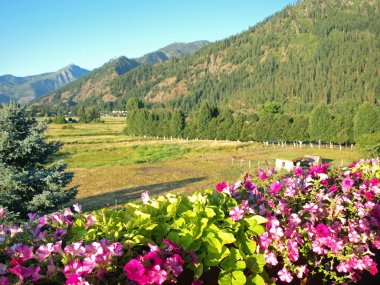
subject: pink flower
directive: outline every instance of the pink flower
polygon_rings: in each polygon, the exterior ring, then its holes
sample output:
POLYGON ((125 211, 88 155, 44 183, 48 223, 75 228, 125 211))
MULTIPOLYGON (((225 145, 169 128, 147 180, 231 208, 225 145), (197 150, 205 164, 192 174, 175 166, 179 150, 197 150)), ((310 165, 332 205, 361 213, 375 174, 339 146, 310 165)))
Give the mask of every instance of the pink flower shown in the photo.
POLYGON ((299 225, 301 222, 301 220, 297 214, 294 213, 292 214, 288 217, 288 221, 290 226, 294 226, 294 227, 299 225))
POLYGON ((346 192, 347 191, 354 185, 355 181, 349 177, 347 177, 343 179, 342 182, 342 190, 346 192))
POLYGON ((0 285, 9 285, 10 284, 9 281, 8 277, 2 276, 0 278, 0 285))
POLYGON ((327 226, 322 223, 319 223, 315 229, 315 231, 318 236, 323 238, 329 236, 330 232, 330 230, 327 226))
POLYGON ((103 248, 101 244, 97 242, 92 242, 91 244, 85 245, 86 254, 99 255, 103 254, 103 248))
POLYGON ((292 170, 294 171, 294 175, 299 177, 303 175, 303 169, 300 167, 296 167, 292 170))
POLYGON ((303 278, 306 275, 308 275, 309 271, 307 267, 307 265, 301 265, 303 266, 298 266, 296 270, 296 274, 299 279, 303 278))
POLYGON ((296 262, 298 260, 299 256, 298 243, 295 241, 290 239, 290 240, 287 241, 287 247, 290 261, 296 262))
POLYGON ((161 285, 162 284, 166 281, 167 273, 166 271, 161 269, 160 265, 155 265, 151 271, 149 271, 149 274, 150 280, 153 284, 157 284, 161 285))
POLYGON ((72 260, 64 266, 63 272, 66 278, 68 278, 74 274, 80 276, 83 274, 82 262, 76 260, 72 260))
POLYGON ((64 215, 61 214, 57 212, 53 214, 48 217, 54 222, 56 222, 61 225, 64 224, 65 220, 65 219, 64 215))
POLYGON ((6 210, 2 207, 0 207, 0 218, 4 218, 6 215, 6 210))
POLYGON ((159 255, 158 252, 154 251, 152 252, 150 252, 144 255, 142 261, 144 265, 144 267, 149 268, 151 268, 157 265, 162 265, 162 260, 159 255))
POLYGON ((91 226, 95 224, 96 222, 96 218, 91 214, 87 216, 87 222, 85 226, 86 229, 91 226))
POLYGON ((141 195, 141 197, 143 205, 146 205, 150 199, 149 193, 150 195, 149 191, 144 191, 141 195))
POLYGON ((66 285, 90 285, 84 278, 79 275, 75 274, 72 274, 66 281, 66 285))
POLYGON ((284 268, 279 271, 278 270, 278 275, 281 281, 289 283, 293 280, 293 276, 291 275, 290 271, 285 268, 284 268))
POLYGON ((8 270, 6 265, 1 263, 0 264, 0 275, 4 275, 8 273, 8 270))
POLYGON ((82 243, 81 241, 79 242, 73 243, 69 245, 68 245, 64 248, 64 252, 68 254, 69 254, 74 257, 79 256, 83 256, 86 251, 84 247, 83 248, 82 243))
POLYGON ((268 252, 264 254, 264 257, 267 263, 273 266, 274 266, 278 264, 278 262, 277 258, 275 254, 271 252, 268 252))
POLYGON ((80 213, 82 210, 82 206, 78 203, 77 203, 73 205, 74 211, 77 211, 75 212, 80 213))
POLYGON ((338 272, 345 273, 349 272, 351 268, 351 267, 348 262, 341 262, 336 268, 338 272))
POLYGON ((173 257, 168 257, 166 261, 166 264, 170 269, 173 275, 173 276, 178 277, 183 270, 182 264, 183 266, 184 262, 179 254, 174 254, 173 257))
POLYGON ((17 243, 10 247, 10 248, 7 253, 8 253, 8 255, 12 256, 16 259, 18 263, 22 263, 30 259, 35 258, 35 256, 33 253, 33 246, 22 245, 21 243, 17 243))
POLYGON ((239 206, 236 206, 234 207, 230 210, 229 215, 234 222, 238 221, 243 218, 244 213, 244 209, 243 211, 239 206))
POLYGON ((116 243, 112 243, 109 247, 108 245, 109 252, 110 250, 111 255, 116 256, 122 256, 123 252, 123 245, 119 242, 114 242, 116 243))
POLYGON ((54 248, 53 243, 49 243, 45 245, 42 245, 37 249, 37 253, 41 261, 45 259, 46 257, 50 256, 50 255, 54 250, 54 248))
POLYGON ((128 279, 135 281, 140 285, 145 285, 146 283, 147 285, 150 280, 151 279, 147 277, 149 276, 145 276, 145 269, 143 265, 136 259, 132 259, 124 266, 124 270, 126 273, 128 279))
POLYGON ((263 181, 264 181, 268 178, 265 171, 263 169, 259 169, 258 172, 258 177, 263 181))
POLYGON ((278 181, 275 181, 271 183, 270 186, 270 193, 274 195, 278 193, 281 189, 282 188, 282 184, 278 181))
POLYGON ((220 183, 216 185, 216 191, 219 192, 223 192, 224 189, 228 188, 228 187, 227 183, 223 181, 223 182, 220 183))
POLYGON ((81 272, 84 274, 90 274, 93 270, 97 264, 96 260, 96 256, 94 255, 90 255, 84 259, 82 263, 82 267, 81 272))

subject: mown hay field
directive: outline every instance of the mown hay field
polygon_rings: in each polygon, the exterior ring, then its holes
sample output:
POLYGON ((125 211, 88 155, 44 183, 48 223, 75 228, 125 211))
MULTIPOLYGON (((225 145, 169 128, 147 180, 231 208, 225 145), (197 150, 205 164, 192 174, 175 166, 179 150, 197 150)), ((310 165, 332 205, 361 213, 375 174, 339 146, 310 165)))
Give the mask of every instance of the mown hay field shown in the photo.
POLYGON ((305 146, 301 148, 290 145, 284 147, 276 145, 264 146, 258 143, 223 141, 211 141, 178 139, 148 138, 129 137, 122 134, 125 127, 125 118, 104 118, 104 123, 88 124, 73 124, 73 128, 69 128, 56 124, 50 124, 48 130, 49 139, 62 141, 64 145, 55 159, 62 159, 68 164, 69 170, 75 173, 72 185, 79 185, 77 198, 77 202, 82 203, 85 210, 90 210, 118 205, 139 198, 143 191, 149 191, 154 195, 163 194, 168 192, 189 194, 199 190, 214 188, 216 184, 222 181, 233 183, 241 179, 246 172, 255 174, 259 166, 265 168, 273 166, 276 158, 294 159, 306 155, 319 155, 326 161, 335 166, 347 164, 360 157, 359 153, 354 149, 335 149, 305 146))

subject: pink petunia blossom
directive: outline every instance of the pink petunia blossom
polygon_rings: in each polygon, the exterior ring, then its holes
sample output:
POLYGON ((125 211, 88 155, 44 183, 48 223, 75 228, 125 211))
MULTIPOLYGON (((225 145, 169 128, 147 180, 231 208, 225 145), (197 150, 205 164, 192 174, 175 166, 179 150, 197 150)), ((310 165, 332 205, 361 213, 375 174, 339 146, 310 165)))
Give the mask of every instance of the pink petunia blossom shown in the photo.
POLYGON ((75 212, 80 213, 82 210, 82 206, 78 203, 77 203, 73 205, 74 211, 77 211, 75 212))
POLYGON ((264 254, 264 257, 267 263, 273 266, 274 266, 278 264, 278 262, 277 258, 275 254, 271 252, 268 252, 264 254))
POLYGON ((68 245, 64 248, 64 252, 68 254, 69 254, 74 257, 79 256, 83 256, 86 251, 84 247, 83 248, 82 243, 81 241, 79 242, 73 243, 69 245, 68 245))
POLYGON ((66 281, 66 285, 90 285, 90 283, 84 279, 84 278, 79 275, 76 274, 72 274, 66 281))
POLYGON ((83 273, 82 263, 80 261, 76 260, 72 260, 64 266, 63 271, 64 274, 66 278, 68 278, 73 275, 75 274, 76 275, 81 276, 83 273))
POLYGON ((170 269, 173 275, 173 276, 178 277, 183 270, 182 264, 183 266, 184 262, 179 254, 175 254, 171 257, 168 257, 166 260, 166 264, 170 269))
POLYGON ((230 210, 229 215, 234 222, 238 221, 243 218, 244 213, 244 209, 243 211, 239 206, 236 206, 234 207, 230 210))
POLYGON ((91 226, 95 224, 96 222, 96 218, 91 214, 89 214, 86 219, 87 221, 86 225, 85 226, 86 229, 91 226))
POLYGON ((270 193, 274 195, 278 193, 281 189, 282 188, 282 184, 278 181, 275 181, 271 183, 270 186, 270 193))
POLYGON ((315 231, 317 235, 318 236, 323 238, 329 236, 330 232, 331 232, 329 228, 330 227, 328 227, 324 224, 323 223, 319 223, 317 226, 316 228, 315 226, 315 231))
POLYGON ((149 191, 145 191, 141 194, 141 198, 143 205, 145 205, 149 202, 150 198, 149 193, 150 195, 149 191))
POLYGON ((351 187, 355 184, 355 181, 349 177, 345 177, 342 181, 342 190, 345 192, 349 191, 351 187))
POLYGON ((152 270, 150 270, 148 274, 149 274, 150 282, 154 283, 152 284, 156 284, 160 285, 164 283, 166 281, 167 273, 166 271, 161 269, 160 265, 155 265, 152 270))
POLYGON ((2 276, 0 278, 0 285, 9 285, 10 284, 9 281, 8 277, 2 276))
POLYGON ((290 271, 285 268, 284 268, 279 271, 278 270, 278 275, 281 281, 289 283, 293 280, 293 276, 291 275, 290 271))
POLYGON ((145 269, 143 265, 143 264, 136 259, 132 259, 124 266, 124 270, 126 273, 128 279, 135 281, 140 285, 144 285, 148 283, 150 280, 149 276, 145 276, 145 269))

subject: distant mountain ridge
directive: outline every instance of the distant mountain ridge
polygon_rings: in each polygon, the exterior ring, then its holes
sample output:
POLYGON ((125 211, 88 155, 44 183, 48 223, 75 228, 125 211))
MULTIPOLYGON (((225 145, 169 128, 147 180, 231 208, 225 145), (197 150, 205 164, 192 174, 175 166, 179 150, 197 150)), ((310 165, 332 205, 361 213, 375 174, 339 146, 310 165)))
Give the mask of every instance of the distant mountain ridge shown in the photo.
POLYGON ((94 102, 99 99, 102 102, 114 102, 118 99, 112 94, 109 83, 113 80, 139 66, 145 66, 141 68, 150 68, 149 66, 159 63, 168 61, 169 59, 183 55, 193 54, 201 48, 209 44, 209 41, 194 41, 196 42, 184 43, 174 43, 159 49, 159 50, 146 54, 140 58, 132 59, 122 56, 111 60, 100 67, 95 69, 85 76, 76 81, 53 92, 39 101, 40 104, 47 104, 51 103, 55 104, 57 100, 61 103, 71 106, 76 105, 79 101, 89 100, 94 102))
POLYGON ((17 77, 9 74, 0 76, 0 102, 6 102, 13 99, 23 104, 25 104, 65 85, 74 81, 90 72, 90 71, 73 64, 71 64, 55 72, 46 73, 23 77, 17 77))

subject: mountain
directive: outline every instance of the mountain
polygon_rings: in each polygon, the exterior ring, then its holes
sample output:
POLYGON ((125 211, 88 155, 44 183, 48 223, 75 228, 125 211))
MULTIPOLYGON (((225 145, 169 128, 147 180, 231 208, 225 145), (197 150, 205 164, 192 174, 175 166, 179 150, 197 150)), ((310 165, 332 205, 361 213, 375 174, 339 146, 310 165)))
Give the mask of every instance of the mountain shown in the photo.
POLYGON ((54 90, 74 81, 90 72, 87 70, 73 64, 72 64, 55 72, 23 77, 18 77, 11 75, 6 75, 0 76, 0 102, 6 102, 12 99, 19 101, 21 103, 25 104, 54 90))
POLYGON ((140 58, 134 59, 129 59, 123 56, 112 60, 88 74, 82 78, 68 85, 53 92, 39 101, 40 104, 58 104, 64 103, 68 106, 72 106, 77 104, 77 102, 85 101, 92 102, 88 104, 94 104, 98 101, 111 104, 118 100, 112 93, 109 84, 110 82, 131 70, 141 65, 145 66, 167 61, 171 58, 194 53, 199 49, 210 43, 207 41, 195 41, 197 42, 185 43, 176 43, 169 45, 154 52, 146 54, 140 58))
MULTIPOLYGON (((380 27, 379 2, 375 0, 303 0, 287 7, 244 32, 201 48, 197 52, 154 65, 142 65, 108 82, 107 87, 114 101, 107 105, 99 94, 84 101, 69 84, 66 90, 74 102, 89 105, 97 104, 107 108, 123 107, 130 96, 139 98, 153 107, 177 107, 187 112, 198 109, 202 101, 226 106, 234 110, 253 112, 260 110, 264 103, 274 101, 280 103, 286 113, 294 114, 310 112, 316 104, 323 102, 332 106, 349 102, 356 104, 366 101, 377 103, 380 99, 380 27)), ((59 100, 51 102, 53 106, 60 101, 61 89, 52 94, 59 100)), ((164 55, 158 54, 159 59, 164 55)))
POLYGON ((209 44, 211 42, 203 40, 204 41, 197 41, 189 43, 174 43, 166 46, 154 52, 146 54, 136 60, 142 64, 146 63, 149 64, 154 64, 159 62, 168 61, 172 57, 178 57, 182 55, 186 55, 194 53, 201 48, 209 44))

